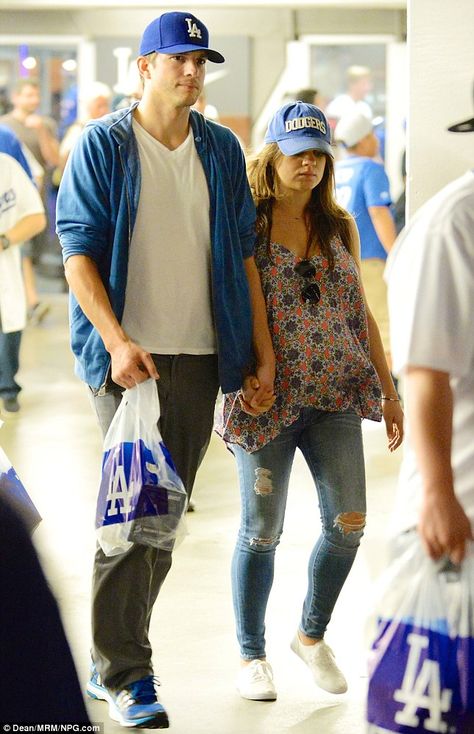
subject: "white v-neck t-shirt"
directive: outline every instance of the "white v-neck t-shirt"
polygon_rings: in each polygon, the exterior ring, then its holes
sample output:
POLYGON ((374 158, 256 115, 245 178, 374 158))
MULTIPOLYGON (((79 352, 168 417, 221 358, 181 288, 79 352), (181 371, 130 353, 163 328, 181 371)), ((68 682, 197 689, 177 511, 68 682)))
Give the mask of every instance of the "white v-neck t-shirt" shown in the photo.
POLYGON ((209 194, 205 174, 195 146, 191 127, 186 140, 176 150, 170 150, 151 135, 134 120, 133 128, 137 141, 141 170, 141 186, 138 210, 130 247, 125 303, 122 326, 131 339, 152 354, 208 354, 216 352, 216 338, 212 311, 209 194))

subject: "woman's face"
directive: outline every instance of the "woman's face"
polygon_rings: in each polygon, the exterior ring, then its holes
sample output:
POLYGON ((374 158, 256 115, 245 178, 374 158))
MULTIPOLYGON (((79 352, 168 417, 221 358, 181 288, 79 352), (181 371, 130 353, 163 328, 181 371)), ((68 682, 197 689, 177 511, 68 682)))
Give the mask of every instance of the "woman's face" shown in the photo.
POLYGON ((320 151, 316 150, 310 150, 290 156, 281 155, 275 163, 275 170, 279 180, 280 186, 284 191, 305 192, 310 192, 321 182, 326 166, 326 155, 320 151))

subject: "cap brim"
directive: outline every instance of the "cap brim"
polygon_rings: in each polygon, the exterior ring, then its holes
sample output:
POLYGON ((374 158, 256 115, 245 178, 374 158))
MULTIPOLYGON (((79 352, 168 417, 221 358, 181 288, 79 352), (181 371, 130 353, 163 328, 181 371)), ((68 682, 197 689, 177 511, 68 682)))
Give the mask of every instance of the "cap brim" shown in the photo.
POLYGON ((447 128, 448 131, 459 133, 468 132, 474 132, 474 117, 469 119, 452 125, 447 128))
POLYGON ((202 46, 191 44, 182 44, 160 49, 151 49, 145 52, 142 52, 141 55, 146 55, 155 52, 170 55, 181 53, 188 53, 194 51, 201 51, 205 52, 209 61, 216 63, 224 63, 225 59, 219 52, 202 46))
POLYGON ((334 157, 334 154, 331 145, 325 141, 318 138, 307 137, 303 139, 285 139, 276 141, 279 148, 282 153, 287 156, 295 155, 308 150, 318 150, 334 157))

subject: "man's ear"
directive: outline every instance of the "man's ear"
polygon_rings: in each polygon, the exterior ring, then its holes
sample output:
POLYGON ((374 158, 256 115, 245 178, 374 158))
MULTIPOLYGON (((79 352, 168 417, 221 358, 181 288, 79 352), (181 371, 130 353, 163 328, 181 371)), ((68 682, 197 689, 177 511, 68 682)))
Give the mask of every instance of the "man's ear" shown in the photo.
POLYGON ((137 59, 137 65, 141 79, 150 78, 150 73, 149 68, 151 61, 147 56, 139 56, 137 59))

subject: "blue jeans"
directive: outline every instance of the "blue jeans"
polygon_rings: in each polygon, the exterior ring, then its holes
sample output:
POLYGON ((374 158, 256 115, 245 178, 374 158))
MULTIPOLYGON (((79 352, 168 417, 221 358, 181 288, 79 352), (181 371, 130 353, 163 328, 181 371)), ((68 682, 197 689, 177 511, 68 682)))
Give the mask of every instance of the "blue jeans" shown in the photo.
POLYGON ((351 412, 331 413, 303 407, 298 419, 260 450, 250 454, 236 444, 232 447, 237 460, 242 504, 241 524, 232 563, 232 584, 237 633, 243 659, 252 659, 265 657, 265 612, 273 580, 275 551, 282 534, 290 473, 296 448, 301 450, 314 479, 319 499, 322 530, 310 556, 308 574, 308 587, 303 606, 300 630, 309 637, 318 639, 323 637, 338 597, 353 563, 364 530, 366 509, 364 460, 360 417, 351 412))
POLYGON ((0 330, 0 397, 7 399, 16 397, 21 389, 20 385, 16 382, 15 378, 19 368, 19 355, 22 331, 18 331, 6 333, 0 330))

